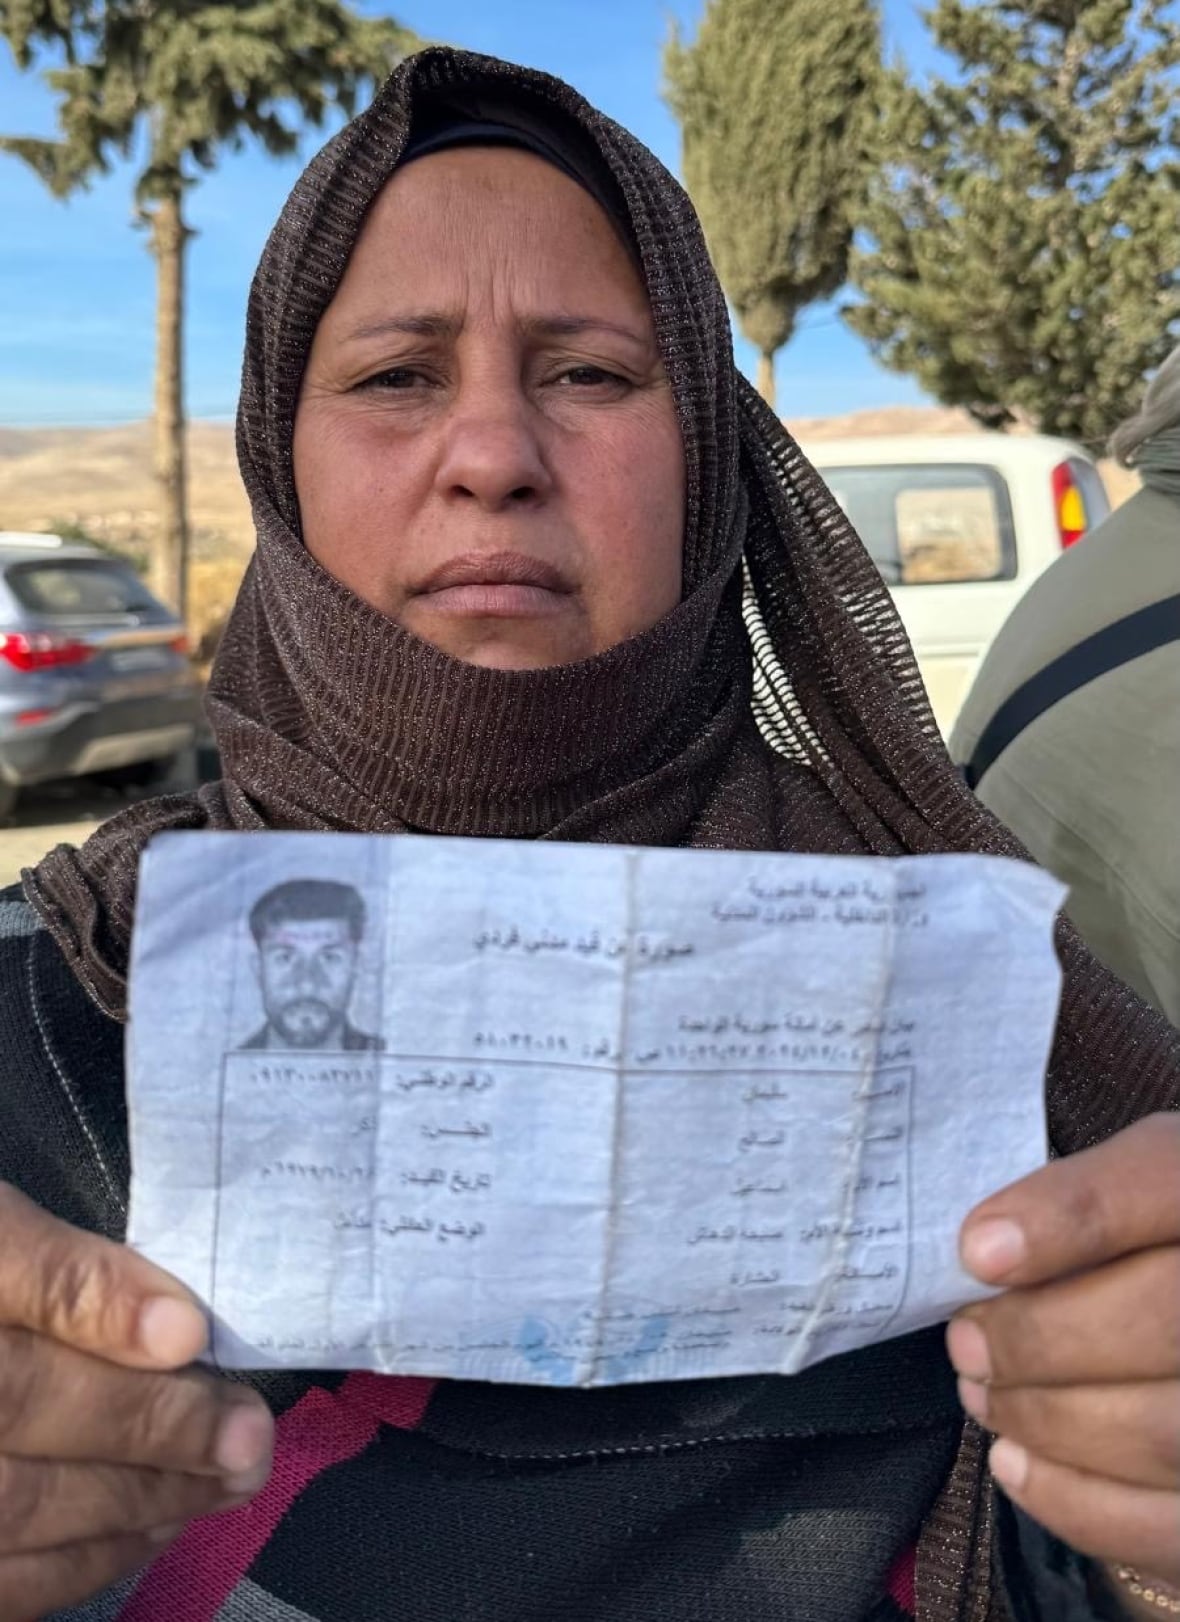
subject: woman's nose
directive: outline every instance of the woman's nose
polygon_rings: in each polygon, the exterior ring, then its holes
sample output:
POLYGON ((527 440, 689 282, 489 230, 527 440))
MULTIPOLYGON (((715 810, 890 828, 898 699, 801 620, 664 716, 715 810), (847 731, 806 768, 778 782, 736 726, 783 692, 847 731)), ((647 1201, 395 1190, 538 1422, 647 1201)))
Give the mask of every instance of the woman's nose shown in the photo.
POLYGON ((448 500, 473 501, 490 512, 543 500, 553 482, 545 461, 527 400, 474 390, 465 398, 461 396, 450 414, 436 476, 436 490, 448 500))

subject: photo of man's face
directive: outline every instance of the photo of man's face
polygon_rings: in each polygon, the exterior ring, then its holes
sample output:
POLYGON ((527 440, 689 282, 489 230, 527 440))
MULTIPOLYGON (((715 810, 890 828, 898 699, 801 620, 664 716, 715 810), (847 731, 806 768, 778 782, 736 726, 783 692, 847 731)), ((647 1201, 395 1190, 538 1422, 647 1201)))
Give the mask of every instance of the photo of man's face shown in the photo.
POLYGON ((274 886, 256 900, 247 919, 254 946, 254 962, 265 1020, 242 1045, 243 1050, 284 1049, 379 1052, 385 1048, 383 1037, 357 1028, 349 1018, 366 925, 365 903, 356 887, 336 880, 297 877, 274 886))
POLYGON ((258 967, 263 1005, 269 1024, 286 1046, 313 1049, 338 1047, 353 989, 357 963, 357 945, 345 920, 339 918, 289 919, 266 930, 258 949, 258 967))

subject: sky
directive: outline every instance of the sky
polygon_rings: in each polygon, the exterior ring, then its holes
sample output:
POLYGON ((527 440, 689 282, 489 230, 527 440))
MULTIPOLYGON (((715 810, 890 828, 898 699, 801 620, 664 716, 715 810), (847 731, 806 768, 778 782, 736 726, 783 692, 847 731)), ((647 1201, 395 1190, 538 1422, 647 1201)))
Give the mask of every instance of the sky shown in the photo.
MULTIPOLYGON (((133 170, 122 166, 67 203, 57 202, 17 158, 0 155, 0 426, 110 424, 143 418, 151 412, 154 333, 154 267, 143 232, 133 226, 133 170)), ((678 172, 678 129, 660 97, 661 49, 672 18, 694 30, 702 0, 399 0, 370 0, 368 11, 390 11, 426 39, 443 40, 545 69, 568 81, 647 144, 674 172, 678 172)), ((298 158, 278 161, 250 148, 226 157, 188 196, 188 215, 197 233, 189 248, 185 363, 187 406, 192 417, 230 419, 235 409, 247 291, 265 237, 299 171, 324 137, 311 131, 298 158)), ((924 400, 913 380, 881 369, 839 318, 834 304, 815 304, 802 314, 797 332, 777 358, 778 409, 785 417, 824 415, 924 400)), ((6 45, 0 42, 0 133, 52 137, 55 133, 53 98, 36 71, 19 73, 6 45)), ((916 0, 883 0, 886 51, 921 71, 932 59, 916 0)), ((751 374, 756 357, 739 338, 738 361, 751 374)))

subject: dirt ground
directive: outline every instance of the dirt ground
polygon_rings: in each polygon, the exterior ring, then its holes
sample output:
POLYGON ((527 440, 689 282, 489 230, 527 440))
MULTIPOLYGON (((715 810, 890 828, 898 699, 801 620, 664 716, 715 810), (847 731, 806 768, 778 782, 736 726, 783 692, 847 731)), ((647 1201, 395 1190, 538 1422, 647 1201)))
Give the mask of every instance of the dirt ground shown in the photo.
POLYGON ((80 844, 104 818, 113 814, 129 802, 123 794, 87 785, 83 787, 45 788, 30 791, 22 798, 12 819, 0 827, 0 886, 9 885, 18 879, 22 868, 33 864, 57 843, 80 844))
MULTIPOLYGON (((179 758, 168 781, 148 788, 117 789, 90 779, 73 779, 23 791, 13 816, 0 825, 0 888, 18 881, 21 869, 35 863, 58 843, 79 844, 103 821, 141 799, 167 793, 188 791, 196 786, 198 757, 189 752, 179 758)), ((206 769, 206 778, 217 774, 214 769, 206 769)), ((202 765, 209 768, 210 762, 201 756, 202 765)))

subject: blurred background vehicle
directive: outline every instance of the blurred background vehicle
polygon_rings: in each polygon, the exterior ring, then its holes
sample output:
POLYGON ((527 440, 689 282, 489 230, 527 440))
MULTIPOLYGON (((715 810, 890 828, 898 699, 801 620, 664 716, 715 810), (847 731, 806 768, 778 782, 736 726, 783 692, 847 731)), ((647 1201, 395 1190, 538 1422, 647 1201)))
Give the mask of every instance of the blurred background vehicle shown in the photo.
POLYGON ((803 442, 803 449, 828 482, 874 558, 893 595, 912 642, 940 728, 947 737, 985 652, 1014 605, 1051 562, 1109 514, 1110 506, 1098 469, 1083 449, 1069 441, 1044 435, 976 434, 853 438, 803 442))
POLYGON ((10 814, 23 787, 56 779, 95 775, 121 785, 144 785, 167 777, 180 756, 193 748, 201 721, 201 685, 191 663, 182 622, 150 593, 130 566, 91 547, 67 543, 52 535, 0 531, 0 815, 10 814))

